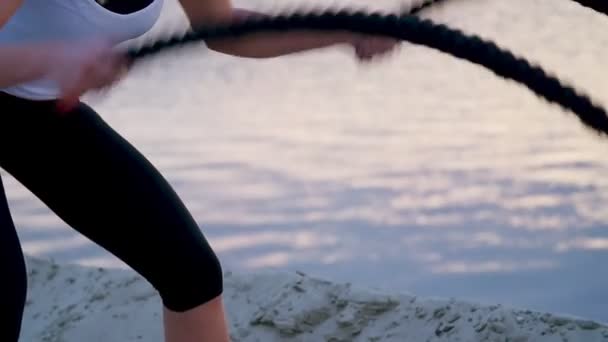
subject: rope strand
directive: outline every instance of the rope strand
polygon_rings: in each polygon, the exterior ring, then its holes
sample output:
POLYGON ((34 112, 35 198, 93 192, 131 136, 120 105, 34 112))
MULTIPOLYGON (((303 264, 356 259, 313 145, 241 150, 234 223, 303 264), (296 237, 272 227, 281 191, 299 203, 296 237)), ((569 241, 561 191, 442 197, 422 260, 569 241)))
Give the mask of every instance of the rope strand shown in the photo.
POLYGON ((404 15, 418 15, 425 11, 425 10, 435 6, 437 6, 446 1, 447 0, 425 0, 414 6, 409 9, 404 15))
POLYGON ((450 28, 443 24, 437 24, 430 20, 411 16, 400 17, 395 15, 367 14, 362 12, 350 13, 346 11, 329 12, 319 14, 303 13, 251 19, 235 24, 213 27, 203 27, 195 29, 183 36, 155 42, 149 45, 129 50, 126 55, 134 62, 168 49, 211 38, 221 38, 239 36, 262 31, 285 31, 301 29, 320 30, 345 30, 367 34, 381 35, 429 47, 485 67, 501 77, 519 82, 541 97, 550 102, 555 103, 573 112, 583 124, 602 135, 608 136, 608 116, 603 108, 595 104, 585 95, 579 93, 572 87, 562 84, 559 79, 549 74, 540 67, 535 65, 505 49, 498 47, 495 43, 473 35, 468 35, 459 30, 450 28))
MULTIPOLYGON (((608 1, 604 0, 571 0, 582 6, 588 8, 604 15, 608 15, 608 1)), ((407 14, 414 15, 418 14, 426 9, 439 4, 442 2, 445 2, 445 0, 423 0, 420 4, 416 5, 409 10, 407 14)))
POLYGON ((571 0, 573 1, 584 7, 586 7, 604 15, 608 15, 608 2, 605 0, 571 0))

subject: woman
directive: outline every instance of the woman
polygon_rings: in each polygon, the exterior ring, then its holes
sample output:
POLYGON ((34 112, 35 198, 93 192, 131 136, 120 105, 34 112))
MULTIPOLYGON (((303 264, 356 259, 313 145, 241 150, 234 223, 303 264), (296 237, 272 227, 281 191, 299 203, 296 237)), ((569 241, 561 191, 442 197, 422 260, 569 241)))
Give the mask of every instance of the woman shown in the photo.
MULTIPOLYGON (((124 75, 127 66, 124 58, 113 48, 119 43, 141 35, 150 29, 159 17, 163 0, 14 0, 1 0, 0 6, 0 166, 18 180, 69 225, 125 262, 154 286, 162 298, 165 341, 173 342, 229 341, 229 336, 222 299, 222 268, 193 218, 168 183, 140 153, 106 124, 94 110, 78 99, 87 91, 110 87, 124 75)), ((319 33, 303 31, 284 33, 261 33, 240 38, 215 39, 205 42, 212 50, 232 55, 253 58, 273 57, 338 44, 350 44, 361 61, 390 51, 397 44, 393 40, 342 32, 319 33)), ((26 266, 18 238, 0 181, 0 271, 3 275, 0 315, 3 319, 0 341, 11 342, 18 340, 26 295, 26 266)), ((233 8, 228 0, 179 0, 192 24, 218 24, 262 14, 233 8)))

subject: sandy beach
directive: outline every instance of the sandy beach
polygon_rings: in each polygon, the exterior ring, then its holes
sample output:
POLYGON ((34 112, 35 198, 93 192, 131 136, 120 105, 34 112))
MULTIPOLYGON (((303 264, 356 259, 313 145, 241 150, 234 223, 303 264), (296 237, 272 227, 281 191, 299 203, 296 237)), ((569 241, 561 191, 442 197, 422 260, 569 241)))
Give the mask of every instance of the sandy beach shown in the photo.
MULTIPOLYGON (((589 320, 513 308, 500 305, 484 306, 452 299, 422 298, 411 295, 376 291, 348 283, 337 283, 308 276, 302 273, 262 272, 247 274, 233 274, 228 271, 225 275, 225 295, 233 341, 257 341, 261 342, 282 341, 338 342, 357 341, 408 341, 433 342, 437 341, 488 342, 597 342, 608 341, 608 326, 589 320)), ((67 342, 145 341, 162 342, 160 303, 157 293, 140 277, 131 271, 57 264, 37 258, 27 258, 31 283, 22 341, 67 342)))

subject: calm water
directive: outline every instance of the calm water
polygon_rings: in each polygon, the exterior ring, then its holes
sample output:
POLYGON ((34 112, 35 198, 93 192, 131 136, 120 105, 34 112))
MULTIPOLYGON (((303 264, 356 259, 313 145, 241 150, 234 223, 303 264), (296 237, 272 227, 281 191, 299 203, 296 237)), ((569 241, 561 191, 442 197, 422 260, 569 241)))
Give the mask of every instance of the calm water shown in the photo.
MULTIPOLYGON (((91 98, 91 102, 113 126, 141 150, 159 168, 183 198, 228 269, 244 271, 269 269, 300 270, 317 276, 436 297, 455 297, 559 312, 608 321, 608 211, 604 209, 608 199, 608 142, 592 135, 569 113, 545 103, 517 84, 499 79, 484 69, 425 48, 405 44, 393 57, 369 66, 358 66, 344 49, 334 49, 271 60, 243 60, 211 53, 200 46, 161 56, 138 69, 107 98, 91 98)), ((589 94, 601 104, 607 105, 608 20, 562 0, 456 0, 428 16, 494 40, 543 66, 589 94)), ((19 184, 3 173, 16 224, 27 253, 83 264, 123 266, 120 262, 71 230, 19 184)), ((176 18, 170 2, 164 24, 176 18)), ((264 1, 253 8, 270 8, 279 2, 264 1)), ((395 8, 396 2, 384 2, 376 7, 395 8)))

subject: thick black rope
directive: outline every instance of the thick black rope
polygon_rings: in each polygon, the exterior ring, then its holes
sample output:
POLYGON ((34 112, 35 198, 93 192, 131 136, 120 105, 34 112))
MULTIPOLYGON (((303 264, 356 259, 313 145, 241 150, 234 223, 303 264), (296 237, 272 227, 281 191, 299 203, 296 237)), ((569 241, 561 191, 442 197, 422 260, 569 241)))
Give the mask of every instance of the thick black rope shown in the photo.
POLYGON ((583 6, 591 9, 603 14, 608 15, 608 1, 604 0, 572 0, 583 6))
MULTIPOLYGON (((608 0, 571 0, 582 6, 603 14, 608 15, 608 0)), ((413 15, 418 14, 426 9, 439 4, 442 2, 445 2, 445 0, 425 0, 410 9, 409 14, 413 15)))
POLYGON ((222 26, 196 28, 183 36, 172 38, 130 50, 126 53, 133 62, 168 49, 189 43, 212 38, 239 36, 262 31, 283 31, 303 29, 324 31, 331 30, 345 30, 367 34, 386 36, 426 46, 485 67, 493 71, 496 75, 522 83, 535 93, 550 102, 556 103, 576 114, 581 121, 588 127, 603 135, 608 135, 608 117, 605 110, 591 101, 587 96, 580 94, 573 88, 563 84, 555 77, 547 74, 543 69, 512 53, 499 47, 494 43, 446 26, 413 16, 404 16, 358 13, 350 13, 346 11, 334 12, 318 13, 299 13, 251 19, 238 23, 222 26))
POLYGON ((425 10, 438 5, 439 5, 447 0, 426 0, 416 4, 407 11, 402 15, 417 15, 421 14, 425 10))

